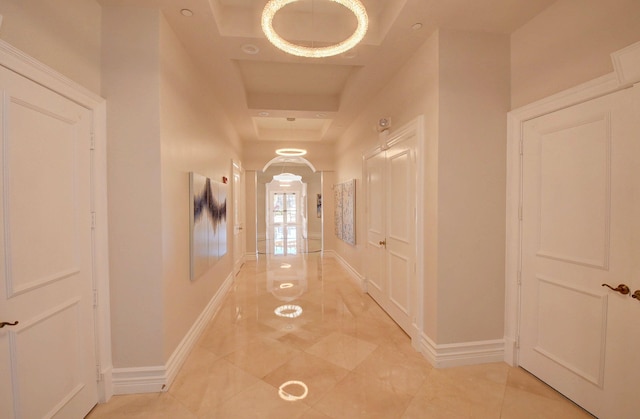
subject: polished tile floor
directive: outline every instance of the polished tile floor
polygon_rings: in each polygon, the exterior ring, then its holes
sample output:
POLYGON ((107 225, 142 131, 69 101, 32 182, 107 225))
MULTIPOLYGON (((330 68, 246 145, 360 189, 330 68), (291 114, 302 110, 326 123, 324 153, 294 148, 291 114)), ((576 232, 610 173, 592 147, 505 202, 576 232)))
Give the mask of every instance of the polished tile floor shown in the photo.
POLYGON ((383 418, 582 418, 591 416, 523 370, 500 363, 443 369, 435 369, 411 347, 410 340, 370 297, 357 289, 336 260, 314 253, 282 257, 271 255, 246 263, 221 308, 200 339, 173 384, 166 393, 114 396, 108 403, 97 406, 87 417, 91 419, 114 418, 383 418))

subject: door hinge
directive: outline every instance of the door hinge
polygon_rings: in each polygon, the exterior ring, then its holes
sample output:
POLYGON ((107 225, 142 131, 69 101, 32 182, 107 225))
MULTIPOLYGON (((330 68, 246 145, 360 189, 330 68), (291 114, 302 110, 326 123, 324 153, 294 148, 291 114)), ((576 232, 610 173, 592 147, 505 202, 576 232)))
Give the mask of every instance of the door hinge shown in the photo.
POLYGON ((524 153, 524 146, 523 141, 524 143, 523 139, 521 139, 519 145, 519 153, 521 157, 524 153))
POLYGON ((518 218, 521 222, 523 219, 523 209, 522 204, 519 204, 518 211, 518 218))
POLYGON ((90 136, 90 150, 95 150, 95 135, 93 131, 91 131, 90 136))
POLYGON ((98 307, 98 299, 99 301, 98 295, 98 291, 99 290, 95 289, 93 291, 93 307, 96 308, 98 307))
POLYGON ((517 273, 517 284, 520 285, 522 284, 522 271, 519 270, 517 273))
POLYGON ((95 212, 91 212, 91 228, 93 231, 96 227, 96 214, 95 212))
POLYGON ((104 377, 104 376, 101 371, 101 366, 100 364, 96 364, 96 381, 99 382, 103 381, 104 377))
POLYGON ((520 335, 517 335, 515 339, 515 345, 516 349, 519 349, 520 347, 520 335))

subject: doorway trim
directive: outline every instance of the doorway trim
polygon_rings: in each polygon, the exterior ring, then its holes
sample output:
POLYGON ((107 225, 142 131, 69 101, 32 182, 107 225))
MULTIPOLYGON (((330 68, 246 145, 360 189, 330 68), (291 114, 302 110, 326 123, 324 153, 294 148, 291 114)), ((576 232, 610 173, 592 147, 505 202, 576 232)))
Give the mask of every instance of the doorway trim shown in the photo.
POLYGON ((94 289, 94 318, 96 338, 95 350, 97 363, 96 370, 98 385, 98 402, 106 402, 113 394, 112 369, 109 282, 107 190, 106 103, 104 99, 4 41, 0 40, 0 65, 34 82, 43 86, 91 111, 93 116, 92 131, 92 174, 91 190, 92 200, 91 204, 95 228, 92 235, 92 273, 94 289))
POLYGON ((640 62, 640 41, 611 54, 614 72, 553 95, 507 113, 507 177, 506 202, 505 293, 504 361, 513 366, 519 366, 520 307, 521 295, 520 283, 521 279, 522 213, 523 192, 522 187, 522 163, 523 127, 526 122, 537 117, 621 90, 634 84, 640 82, 640 72, 637 67, 640 62))

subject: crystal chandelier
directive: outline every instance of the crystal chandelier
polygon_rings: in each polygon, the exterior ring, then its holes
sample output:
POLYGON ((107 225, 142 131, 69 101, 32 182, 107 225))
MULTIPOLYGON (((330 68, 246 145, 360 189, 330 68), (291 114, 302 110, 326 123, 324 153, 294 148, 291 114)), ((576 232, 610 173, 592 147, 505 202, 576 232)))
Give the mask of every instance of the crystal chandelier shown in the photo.
POLYGON ((357 20, 357 28, 351 36, 339 43, 324 47, 307 47, 290 42, 284 39, 277 33, 273 27, 273 20, 276 13, 285 6, 300 0, 270 0, 266 5, 263 11, 261 23, 263 31, 270 42, 275 46, 283 51, 296 56, 316 58, 334 56, 345 52, 357 45, 362 40, 366 33, 368 28, 368 18, 365 7, 359 0, 328 0, 342 5, 351 11, 355 16, 357 20))

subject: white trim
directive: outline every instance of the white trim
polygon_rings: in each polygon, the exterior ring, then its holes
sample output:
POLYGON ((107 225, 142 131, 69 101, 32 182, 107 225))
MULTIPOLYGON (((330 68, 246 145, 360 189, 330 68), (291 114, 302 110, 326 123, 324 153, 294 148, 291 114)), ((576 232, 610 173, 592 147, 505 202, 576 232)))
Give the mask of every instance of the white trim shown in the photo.
POLYGON ((245 255, 246 262, 247 261, 255 261, 258 259, 257 254, 256 252, 247 252, 245 255))
POLYGON ((335 251, 333 250, 324 250, 323 253, 323 257, 328 257, 336 259, 340 264, 347 272, 350 278, 358 288, 362 290, 363 292, 367 292, 367 287, 365 277, 362 275, 335 251))
POLYGON ((197 319, 164 366, 133 368, 118 368, 113 370, 113 380, 114 394, 134 394, 167 391, 173 382, 182 366, 209 322, 215 316, 222 305, 224 298, 230 290, 234 280, 233 274, 231 272, 197 319))
POLYGON ((96 322, 97 359, 101 376, 98 385, 98 401, 105 402, 112 396, 111 373, 112 369, 109 280, 107 189, 106 103, 104 99, 4 41, 0 40, 0 66, 7 68, 36 83, 42 85, 68 99, 92 111, 93 117, 92 129, 95 141, 95 148, 93 152, 92 184, 93 210, 96 215, 96 224, 93 234, 93 276, 94 286, 98 294, 98 304, 95 310, 96 322))
POLYGON ((640 82, 640 42, 637 42, 621 50, 615 52, 611 54, 611 58, 618 81, 621 86, 628 86, 638 82, 640 82))
POLYGON ((610 55, 617 71, 553 95, 507 113, 508 134, 507 146, 506 227, 505 280, 505 329, 504 338, 505 344, 504 361, 513 366, 519 365, 517 342, 520 331, 520 289, 518 278, 521 267, 521 222, 519 218, 519 212, 522 201, 522 168, 520 150, 523 133, 523 125, 528 120, 612 93, 628 86, 631 81, 623 75, 628 74, 640 75, 633 67, 635 62, 640 62, 640 42, 610 55), (626 59, 619 59, 623 54, 626 59))
POLYGON ((450 344, 436 344, 426 335, 422 333, 420 349, 429 362, 436 368, 445 368, 469 365, 474 365, 487 363, 502 362, 504 357, 504 340, 496 340, 469 342, 450 344))

